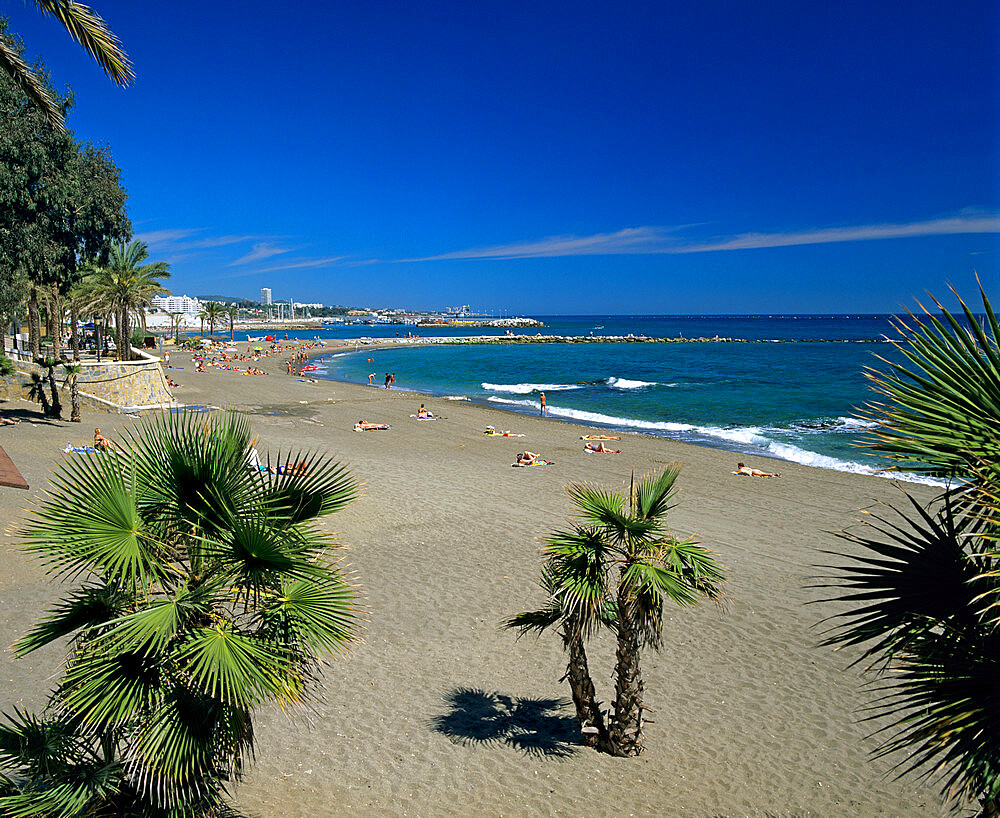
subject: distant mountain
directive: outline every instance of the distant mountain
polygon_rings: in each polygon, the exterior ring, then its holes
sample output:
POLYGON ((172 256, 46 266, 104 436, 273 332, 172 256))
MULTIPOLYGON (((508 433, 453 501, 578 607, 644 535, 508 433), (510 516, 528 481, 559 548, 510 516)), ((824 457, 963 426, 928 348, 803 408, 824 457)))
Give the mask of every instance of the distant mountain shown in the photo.
POLYGON ((244 298, 227 295, 198 295, 197 297, 201 302, 210 301, 231 304, 235 303, 238 306, 244 307, 249 306, 258 306, 258 302, 244 298))

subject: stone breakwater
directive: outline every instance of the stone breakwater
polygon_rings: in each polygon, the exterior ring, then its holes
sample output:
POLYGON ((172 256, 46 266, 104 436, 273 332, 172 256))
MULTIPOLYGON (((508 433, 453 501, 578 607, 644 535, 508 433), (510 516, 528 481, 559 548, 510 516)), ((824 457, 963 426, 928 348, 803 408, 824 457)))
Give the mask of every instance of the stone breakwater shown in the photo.
MULTIPOLYGON (((724 337, 662 338, 629 335, 621 336, 598 336, 522 335, 520 336, 502 336, 434 337, 410 339, 384 339, 389 342, 402 345, 439 344, 486 344, 490 345, 511 344, 595 343, 737 343, 741 344, 782 343, 888 343, 885 338, 852 340, 813 338, 789 339, 751 339, 724 337)), ((379 343, 382 339, 362 339, 368 343, 379 343)))

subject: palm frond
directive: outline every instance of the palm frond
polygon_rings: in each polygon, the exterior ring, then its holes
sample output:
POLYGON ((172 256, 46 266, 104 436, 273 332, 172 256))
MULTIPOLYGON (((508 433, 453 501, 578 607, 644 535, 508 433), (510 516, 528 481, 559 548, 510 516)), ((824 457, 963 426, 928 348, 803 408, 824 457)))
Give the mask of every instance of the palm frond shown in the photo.
POLYGON ((40 10, 55 17, 65 28, 72 38, 78 42, 100 65, 107 75, 119 86, 128 87, 134 79, 134 73, 130 62, 120 42, 100 16, 87 6, 70 0, 34 0, 40 10))
POLYGON ((241 707, 253 707, 270 698, 297 701, 301 691, 296 689, 287 689, 285 685, 286 672, 289 656, 272 645, 239 632, 230 623, 220 622, 217 626, 195 629, 179 653, 178 658, 186 663, 193 682, 206 694, 230 705, 241 707))
POLYGON ((19 51, 4 37, 0 35, 0 67, 14 82, 17 86, 42 112, 51 127, 61 129, 64 123, 64 114, 62 106, 52 95, 46 86, 24 60, 19 51))
POLYGON ((873 535, 842 533, 840 538, 865 548, 864 555, 849 556, 850 563, 840 568, 828 587, 837 588, 836 595, 826 600, 854 603, 850 608, 833 616, 834 630, 824 643, 835 646, 869 644, 859 661, 881 653, 887 661, 910 649, 910 644, 930 631, 942 629, 950 633, 976 628, 978 623, 977 593, 974 583, 977 573, 975 565, 969 562, 965 551, 969 522, 969 517, 956 517, 949 505, 934 517, 909 497, 914 513, 910 518, 893 509, 902 524, 874 515, 865 530, 871 530, 873 535))
POLYGON ((294 632, 296 638, 316 651, 342 653, 354 642, 359 615, 356 589, 351 586, 338 574, 331 573, 320 582, 310 579, 285 582, 282 592, 267 615, 276 616, 294 632))
POLYGON ((13 647, 15 654, 20 657, 71 634, 79 632, 79 636, 84 638, 120 615, 130 598, 120 587, 114 584, 89 585, 73 591, 50 611, 31 631, 15 643, 13 647))
POLYGON ((118 582, 146 587, 161 574, 160 555, 163 547, 155 531, 151 530, 139 513, 136 503, 137 487, 133 478, 127 480, 119 460, 110 455, 71 459, 55 474, 49 500, 35 511, 21 530, 29 551, 37 555, 48 570, 59 575, 95 574, 113 578, 118 582))
POLYGON ((676 494, 675 483, 680 473, 681 468, 679 464, 675 464, 658 473, 646 476, 640 479, 634 490, 635 504, 634 512, 641 518, 645 520, 660 520, 671 508, 670 502, 676 494))

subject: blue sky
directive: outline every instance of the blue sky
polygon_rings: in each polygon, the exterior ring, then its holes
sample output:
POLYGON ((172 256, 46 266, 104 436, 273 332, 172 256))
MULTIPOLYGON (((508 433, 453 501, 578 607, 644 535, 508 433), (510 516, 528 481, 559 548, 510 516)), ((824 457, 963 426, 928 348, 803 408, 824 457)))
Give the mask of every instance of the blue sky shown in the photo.
POLYGON ((78 101, 69 121, 77 136, 109 144, 125 178, 133 223, 155 258, 171 262, 174 293, 256 296, 265 285, 279 298, 339 304, 428 308, 467 303, 481 309, 530 313, 889 312, 950 281, 970 292, 977 269, 992 292, 1000 286, 1000 166, 996 3, 930 3, 444 3, 155 3, 93 0, 125 44, 138 76, 132 89, 116 89, 62 31, 29 5, 7 4, 11 26, 48 65, 58 88, 71 83, 78 101))

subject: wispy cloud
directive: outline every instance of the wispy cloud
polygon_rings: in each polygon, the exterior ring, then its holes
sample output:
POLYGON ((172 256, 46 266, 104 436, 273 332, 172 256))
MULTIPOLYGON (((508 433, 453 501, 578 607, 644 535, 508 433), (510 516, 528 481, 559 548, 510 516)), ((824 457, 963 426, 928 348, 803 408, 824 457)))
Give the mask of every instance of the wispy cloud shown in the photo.
POLYGON ((904 223, 890 223, 820 228, 797 231, 762 233, 747 233, 721 237, 706 241, 686 240, 681 233, 685 227, 638 227, 587 236, 553 236, 536 240, 474 248, 418 258, 399 259, 402 263, 447 260, 496 260, 577 256, 663 254, 683 254, 892 239, 944 235, 1000 233, 1000 214, 974 214, 904 223))
POLYGON ((192 235, 198 232, 197 228, 191 229, 164 229, 142 232, 136 234, 134 238, 144 242, 152 248, 172 244, 187 238, 192 235))
POLYGON ((834 243, 946 235, 1000 233, 1000 215, 981 215, 977 216, 961 216, 907 223, 883 224, 828 228, 782 233, 749 233, 706 243, 674 248, 667 252, 682 253, 706 252, 834 243))
POLYGON ((625 228, 611 233, 602 233, 589 236, 552 236, 538 240, 476 248, 420 258, 402 259, 403 262, 473 259, 512 259, 535 258, 581 255, 613 255, 660 252, 657 248, 669 237, 672 229, 651 227, 625 228))
POLYGON ((267 267, 237 272, 221 277, 228 278, 244 277, 287 270, 331 266, 345 260, 348 256, 335 256, 315 259, 300 258, 296 259, 289 259, 284 263, 267 267))
POLYGON ((271 257, 289 252, 287 248, 282 248, 267 242, 254 243, 251 251, 243 256, 231 262, 228 266, 234 266, 248 264, 266 259, 271 257))

